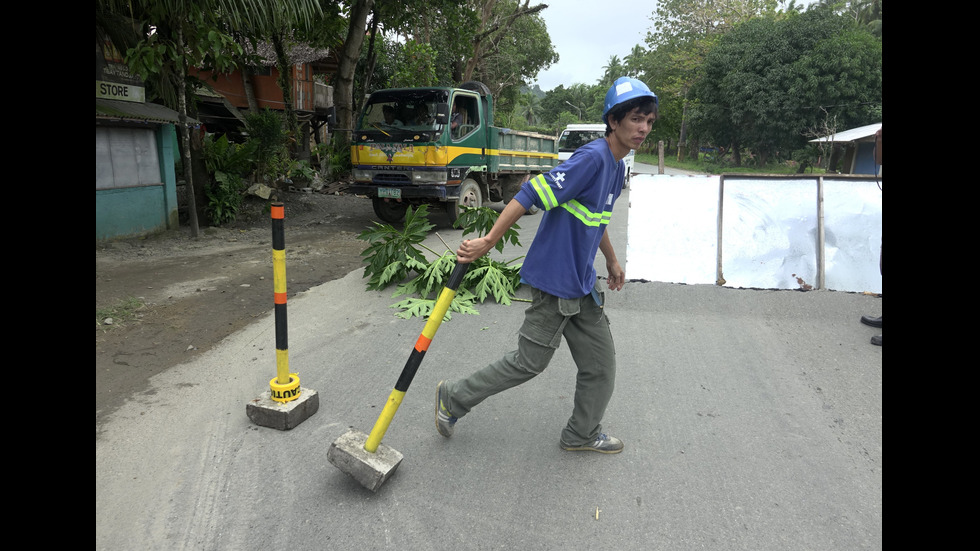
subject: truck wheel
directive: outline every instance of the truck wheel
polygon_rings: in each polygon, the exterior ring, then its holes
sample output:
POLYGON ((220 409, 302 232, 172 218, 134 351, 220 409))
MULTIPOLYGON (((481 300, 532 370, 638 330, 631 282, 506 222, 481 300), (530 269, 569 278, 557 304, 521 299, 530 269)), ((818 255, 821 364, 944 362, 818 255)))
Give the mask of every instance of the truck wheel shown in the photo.
POLYGON ((468 179, 463 181, 459 188, 459 195, 457 199, 446 202, 447 211, 451 223, 455 224, 460 214, 460 207, 481 207, 483 203, 482 195, 479 186, 475 180, 468 179))
POLYGON ((372 200, 374 210, 376 214, 381 220, 390 224, 397 224, 403 222, 409 203, 389 200, 382 198, 374 197, 372 200))

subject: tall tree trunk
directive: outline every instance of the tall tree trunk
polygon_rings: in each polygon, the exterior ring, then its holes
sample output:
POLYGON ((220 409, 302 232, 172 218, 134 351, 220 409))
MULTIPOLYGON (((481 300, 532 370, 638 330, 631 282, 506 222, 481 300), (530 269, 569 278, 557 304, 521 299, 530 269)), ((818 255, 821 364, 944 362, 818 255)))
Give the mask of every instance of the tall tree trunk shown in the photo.
POLYGON ((244 90, 249 108, 249 112, 254 114, 258 112, 258 105, 255 95, 253 79, 253 72, 251 67, 243 66, 241 70, 244 90))
POLYGON ((299 149, 299 143, 302 138, 295 110, 293 98, 293 68, 286 50, 284 37, 280 32, 272 33, 271 39, 277 58, 276 62, 279 73, 277 83, 282 91, 287 130, 293 139, 291 150, 295 152, 299 149))
POLYGON ((683 100, 682 117, 679 140, 677 149, 678 161, 682 162, 686 159, 687 133, 687 117, 688 101, 687 101, 686 92, 683 100))
POLYGON ((374 13, 372 18, 367 58, 368 60, 368 65, 364 75, 362 84, 363 88, 363 93, 367 96, 372 90, 371 80, 372 81, 378 53, 375 47, 380 18, 378 13, 374 13))
POLYGON ((349 28, 345 43, 340 53, 340 58, 336 81, 335 95, 338 123, 334 133, 334 137, 338 145, 349 143, 349 134, 353 127, 353 93, 354 73, 366 30, 366 21, 374 6, 374 0, 358 0, 350 9, 349 28))
POLYGON ((472 80, 472 75, 483 54, 483 43, 488 37, 490 33, 488 29, 493 9, 497 0, 486 0, 480 8, 481 10, 479 16, 481 21, 480 26, 480 31, 473 39, 473 54, 466 62, 463 71, 462 82, 472 80))
MULTIPOLYGON (((183 146, 181 151, 188 205, 189 224, 191 229, 191 236, 195 238, 199 237, 199 226, 193 174, 193 168, 191 160, 190 129, 187 122, 186 69, 186 61, 181 61, 177 63, 178 76, 177 86, 178 94, 178 118, 183 146)), ((184 43, 182 29, 178 24, 177 29, 177 40, 179 51, 183 51, 184 43)))
MULTIPOLYGON (((207 215, 208 198, 206 190, 212 185, 205 161, 202 132, 191 127, 188 132, 190 140, 190 157, 195 185, 194 194, 198 220, 206 220, 205 225, 209 225, 210 221, 207 215)), ((189 119, 200 120, 197 105, 191 100, 187 105, 187 115, 189 119)))
POLYGON ((843 152, 843 148, 837 143, 833 143, 831 147, 831 151, 827 167, 827 172, 838 172, 839 170, 838 166, 841 160, 843 152))

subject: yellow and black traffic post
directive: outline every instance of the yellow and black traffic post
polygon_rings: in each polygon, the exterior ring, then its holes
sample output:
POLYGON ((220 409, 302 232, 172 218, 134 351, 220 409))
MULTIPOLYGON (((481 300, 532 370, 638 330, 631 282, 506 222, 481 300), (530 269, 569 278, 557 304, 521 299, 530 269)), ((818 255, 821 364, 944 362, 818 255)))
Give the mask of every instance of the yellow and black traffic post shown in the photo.
POLYGON ((278 201, 271 206, 273 258, 274 313, 276 346, 276 376, 269 381, 270 389, 250 402, 247 407, 247 414, 252 421, 260 425, 285 430, 293 428, 318 410, 319 399, 315 391, 301 387, 298 374, 289 372, 287 317, 287 296, 286 289, 284 205, 278 201))
POLYGON ((457 263, 434 306, 422 331, 416 342, 388 400, 369 435, 352 428, 336 439, 327 452, 327 459, 342 471, 375 493, 385 481, 392 476, 403 459, 403 453, 381 442, 419 367, 456 294, 458 288, 469 267, 469 263, 457 263))
POLYGON ((289 372, 288 349, 286 276, 285 254, 284 207, 283 203, 274 203, 271 208, 272 224, 274 291, 274 306, 277 376, 270 381, 271 400, 284 403, 297 399, 300 394, 299 378, 297 374, 289 372))

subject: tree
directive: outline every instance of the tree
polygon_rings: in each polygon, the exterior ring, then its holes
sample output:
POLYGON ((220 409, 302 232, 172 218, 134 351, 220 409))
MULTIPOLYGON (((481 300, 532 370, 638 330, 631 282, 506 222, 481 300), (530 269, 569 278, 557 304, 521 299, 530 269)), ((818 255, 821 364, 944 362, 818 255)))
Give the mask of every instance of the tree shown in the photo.
POLYGON ((687 154, 689 95, 690 89, 701 77, 701 68, 706 54, 721 36, 742 22, 765 14, 773 15, 776 4, 776 0, 666 0, 658 3, 652 18, 655 27, 647 35, 646 42, 650 52, 642 66, 646 80, 660 97, 660 118, 654 128, 654 137, 679 136, 677 155, 681 161, 687 154))
POLYGON ((644 72, 644 61, 647 55, 646 51, 641 45, 636 45, 626 57, 623 63, 623 68, 624 72, 622 76, 629 76, 635 78, 640 78, 644 72))
POLYGON ((882 34, 882 0, 863 0, 851 3, 855 15, 855 19, 859 25, 863 27, 876 37, 881 38, 882 34))
POLYGON ((653 19, 655 28, 647 37, 648 46, 653 49, 665 47, 674 48, 684 43, 711 35, 725 34, 739 23, 762 14, 774 14, 778 0, 659 0, 653 19))
POLYGON ((401 54, 395 65, 395 70, 391 81, 388 86, 393 88, 398 87, 423 87, 436 85, 438 80, 435 63, 436 57, 436 51, 428 44, 410 40, 401 49, 401 54))
MULTIPOLYGON (((541 101, 542 113, 542 119, 548 122, 557 121, 563 112, 569 112, 579 122, 597 122, 601 121, 602 104, 607 88, 598 84, 590 85, 578 83, 566 88, 562 84, 549 91, 541 101)), ((564 127, 560 123, 558 127, 564 127)))
MULTIPOLYGON (((497 106, 504 109, 516 102, 521 89, 529 82, 533 80, 541 69, 548 67, 558 59, 553 47, 544 21, 537 12, 528 12, 514 19, 508 32, 495 41, 493 48, 484 50, 482 57, 469 77, 463 76, 463 80, 479 80, 488 86, 496 99, 497 106)), ((499 2, 496 9, 505 13, 512 8, 516 9, 517 4, 512 2, 499 2)))
POLYGON ((499 51, 502 41, 511 36, 511 29, 520 18, 533 15, 548 7, 545 3, 534 6, 529 6, 529 0, 523 0, 523 4, 509 0, 468 0, 470 5, 478 15, 481 26, 472 38, 472 53, 465 62, 461 81, 471 80, 475 71, 482 61, 499 51))
POLYGON ((603 66, 604 72, 599 82, 599 84, 606 87, 611 86, 616 79, 624 75, 625 72, 624 67, 618 56, 612 55, 607 63, 607 65, 603 66))
POLYGON ((340 61, 335 80, 335 102, 338 120, 338 124, 335 128, 334 138, 340 147, 349 142, 348 134, 353 127, 354 111, 353 99, 354 75, 365 35, 367 18, 374 6, 375 0, 355 0, 350 7, 348 20, 349 24, 346 39, 340 51, 340 61))
POLYGON ((541 101, 539 97, 532 93, 525 93, 520 96, 521 100, 518 105, 520 113, 525 123, 529 126, 535 126, 541 122, 541 101))
POLYGON ((817 8, 781 19, 759 18, 743 23, 724 36, 705 58, 704 75, 692 91, 697 103, 695 117, 697 135, 718 144, 732 144, 734 153, 738 146, 748 147, 759 154, 759 162, 763 164, 771 153, 778 151, 790 152, 803 146, 807 128, 817 127, 829 114, 843 127, 868 124, 881 115, 881 42, 845 15, 839 15, 826 8, 817 8))
POLYGON ((359 74, 364 78, 357 84, 366 94, 375 89, 389 86, 392 74, 407 71, 411 55, 405 49, 410 42, 426 46, 435 56, 425 68, 426 73, 434 73, 434 80, 431 84, 448 86, 460 82, 457 77, 461 73, 459 60, 470 50, 469 38, 475 31, 477 24, 476 16, 468 6, 455 0, 376 0, 369 22, 368 47, 360 66, 359 74), (375 74, 380 67, 382 75, 375 74))
MULTIPOLYGON (((544 23, 538 14, 546 5, 530 6, 528 1, 500 0, 376 0, 368 19, 367 47, 358 64, 351 63, 344 71, 351 70, 350 79, 366 93, 391 84, 456 86, 468 80, 479 80, 489 87, 496 100, 496 112, 503 113, 514 108, 521 87, 542 69, 557 60, 544 23)), ((345 101, 338 71, 335 91, 338 108, 345 101)), ((345 44, 345 49, 353 52, 351 44, 345 44)))

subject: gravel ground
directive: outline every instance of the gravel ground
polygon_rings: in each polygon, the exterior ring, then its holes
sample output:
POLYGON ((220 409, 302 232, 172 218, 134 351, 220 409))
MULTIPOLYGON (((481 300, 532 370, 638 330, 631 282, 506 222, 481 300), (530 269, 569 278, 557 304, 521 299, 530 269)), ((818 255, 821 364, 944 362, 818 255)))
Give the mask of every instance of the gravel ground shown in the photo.
MULTIPOLYGON (((267 201, 250 197, 235 222, 219 228, 202 228, 198 238, 191 238, 189 226, 138 239, 96 243, 96 392, 97 430, 101 419, 135 393, 144 391, 151 376, 211 349, 217 342, 273 309, 272 233, 267 201), (106 313, 126 302, 139 305, 135 313, 128 317, 107 319, 106 313)), ((278 198, 285 206, 285 227, 287 292, 289 296, 343 276, 362 266, 360 254, 367 244, 356 237, 376 220, 370 200, 341 193, 280 192, 278 198)))

